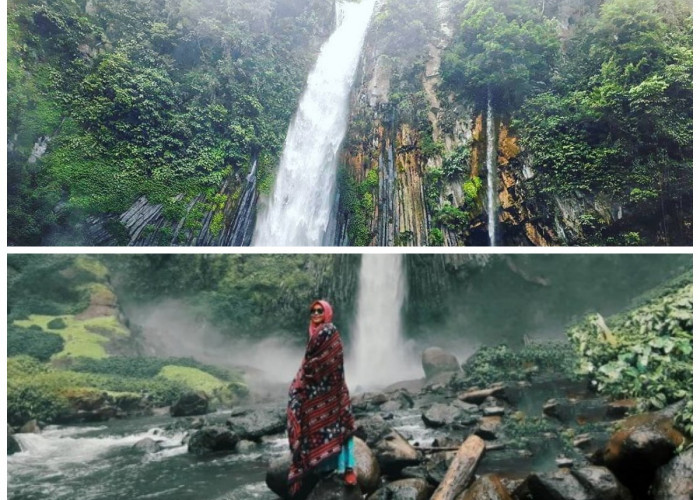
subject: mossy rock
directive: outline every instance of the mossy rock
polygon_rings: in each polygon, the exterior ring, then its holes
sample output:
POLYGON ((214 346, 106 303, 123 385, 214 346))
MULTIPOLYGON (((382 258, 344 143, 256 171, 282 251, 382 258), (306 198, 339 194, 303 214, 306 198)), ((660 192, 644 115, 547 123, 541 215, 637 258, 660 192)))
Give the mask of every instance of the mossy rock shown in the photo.
MULTIPOLYGON (((61 318, 60 317, 52 320, 47 323, 47 328, 56 330, 65 329, 67 325, 65 321, 61 318)), ((37 329, 37 326, 38 325, 32 325, 32 329, 37 329)), ((39 327, 38 327, 39 330, 41 328, 39 327)))

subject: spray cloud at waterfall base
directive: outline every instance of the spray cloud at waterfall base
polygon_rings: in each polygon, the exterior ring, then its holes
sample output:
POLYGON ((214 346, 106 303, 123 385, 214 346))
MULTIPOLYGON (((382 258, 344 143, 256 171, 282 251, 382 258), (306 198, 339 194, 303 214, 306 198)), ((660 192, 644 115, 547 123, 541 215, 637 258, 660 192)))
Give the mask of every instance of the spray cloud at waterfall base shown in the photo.
POLYGON ((421 378, 423 374, 414 345, 403 340, 401 314, 406 294, 406 283, 401 255, 375 255, 367 254, 362 257, 356 315, 354 330, 351 335, 352 345, 347 356, 346 367, 348 382, 351 391, 358 392, 372 388, 382 387, 400 381, 421 378))

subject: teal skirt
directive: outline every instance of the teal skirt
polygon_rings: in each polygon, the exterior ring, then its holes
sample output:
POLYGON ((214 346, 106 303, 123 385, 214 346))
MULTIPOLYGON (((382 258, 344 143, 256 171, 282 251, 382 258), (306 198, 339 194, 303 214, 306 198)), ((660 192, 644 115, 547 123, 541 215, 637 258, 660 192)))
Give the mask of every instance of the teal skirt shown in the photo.
POLYGON ((340 454, 327 460, 318 466, 319 472, 325 472, 336 471, 339 473, 344 473, 347 469, 351 469, 355 467, 354 448, 354 440, 352 436, 342 445, 340 454))

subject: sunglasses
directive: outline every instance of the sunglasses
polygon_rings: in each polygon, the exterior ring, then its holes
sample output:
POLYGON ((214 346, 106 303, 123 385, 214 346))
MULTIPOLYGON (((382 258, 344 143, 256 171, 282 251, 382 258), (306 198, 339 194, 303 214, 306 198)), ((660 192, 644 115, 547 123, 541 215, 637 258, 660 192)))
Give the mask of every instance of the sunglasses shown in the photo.
POLYGON ((314 308, 316 309, 311 309, 310 312, 313 315, 319 315, 323 314, 324 310, 321 308, 314 308))

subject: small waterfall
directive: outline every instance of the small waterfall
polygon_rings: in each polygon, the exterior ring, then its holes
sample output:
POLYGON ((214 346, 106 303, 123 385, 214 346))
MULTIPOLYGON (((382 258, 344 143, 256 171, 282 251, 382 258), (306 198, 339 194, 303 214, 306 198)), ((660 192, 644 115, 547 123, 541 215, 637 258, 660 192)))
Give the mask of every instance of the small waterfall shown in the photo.
POLYGON ((246 179, 246 187, 232 226, 230 246, 242 246, 249 245, 252 238, 253 224, 253 214, 257 198, 257 192, 256 188, 257 180, 256 176, 257 164, 257 158, 254 158, 251 170, 246 179))
POLYGON ((341 2, 337 4, 337 28, 322 48, 315 67, 310 74, 296 114, 289 128, 271 197, 259 205, 253 244, 257 246, 317 246, 330 241, 324 236, 328 229, 334 227, 333 206, 336 188, 336 155, 346 132, 349 94, 359 60, 365 34, 373 11, 375 0, 364 0, 360 2, 341 2))
POLYGON ((362 391, 372 387, 382 387, 398 381, 420 378, 423 374, 420 365, 419 355, 413 353, 409 345, 402 337, 401 311, 406 295, 406 279, 401 255, 379 255, 364 254, 362 258, 356 312, 356 318, 351 336, 352 344, 347 364, 348 381, 351 391, 357 391, 358 385, 362 391))
POLYGON ((487 190, 488 202, 487 209, 489 242, 491 246, 496 246, 496 183, 497 179, 495 151, 496 138, 495 135, 495 128, 492 105, 491 92, 489 88, 488 92, 487 109, 487 150, 486 155, 487 177, 487 190))

